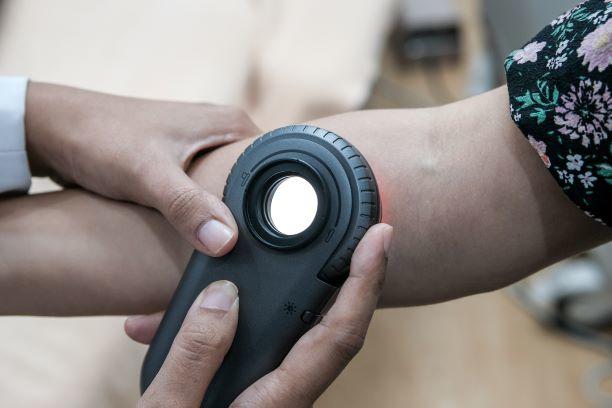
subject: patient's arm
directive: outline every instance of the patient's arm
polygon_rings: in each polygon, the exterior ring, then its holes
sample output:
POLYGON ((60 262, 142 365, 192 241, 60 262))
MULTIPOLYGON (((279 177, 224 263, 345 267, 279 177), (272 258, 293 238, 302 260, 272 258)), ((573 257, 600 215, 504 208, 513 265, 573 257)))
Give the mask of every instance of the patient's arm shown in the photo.
MULTIPOLYGON (((471 99, 435 109, 369 111, 350 113, 310 122, 336 132, 354 143, 368 159, 377 177, 382 193, 384 221, 394 226, 395 234, 382 301, 385 306, 407 305, 434 302, 498 288, 517 280, 551 263, 609 240, 611 235, 608 229, 589 219, 566 198, 532 149, 509 119, 506 87, 471 99)), ((0 314, 129 314, 153 312, 165 307, 192 250, 156 212, 129 204, 110 201, 79 190, 61 192, 0 201, 0 314)), ((250 140, 217 149, 194 164, 191 175, 208 191, 220 194, 228 171, 250 140)))

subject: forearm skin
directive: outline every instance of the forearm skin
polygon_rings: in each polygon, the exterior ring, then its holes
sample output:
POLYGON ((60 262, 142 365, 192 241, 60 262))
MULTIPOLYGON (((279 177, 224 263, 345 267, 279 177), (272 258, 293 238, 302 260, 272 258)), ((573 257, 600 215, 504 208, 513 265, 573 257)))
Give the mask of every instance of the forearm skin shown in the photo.
MULTIPOLYGON (((588 218, 567 199, 524 138, 510 121, 505 87, 455 104, 432 109, 368 111, 350 113, 309 122, 335 132, 350 140, 367 158, 376 175, 382 195, 384 221, 394 226, 394 239, 381 306, 402 306, 431 303, 500 288, 559 260, 611 239, 609 230, 588 218)), ((61 315, 150 313, 165 308, 192 251, 156 211, 125 203, 111 201, 79 190, 0 200, 0 314, 28 314, 61 315)), ((191 176, 208 191, 221 195, 226 176, 237 157, 252 140, 245 140, 218 149, 197 160, 191 168, 191 176)))

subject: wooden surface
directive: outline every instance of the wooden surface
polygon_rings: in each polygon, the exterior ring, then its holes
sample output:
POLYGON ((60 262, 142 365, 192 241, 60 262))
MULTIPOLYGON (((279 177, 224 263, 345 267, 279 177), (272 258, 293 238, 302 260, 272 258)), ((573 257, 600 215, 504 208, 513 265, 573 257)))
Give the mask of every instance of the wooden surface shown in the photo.
POLYGON ((542 329, 506 293, 499 291, 437 305, 407 309, 381 310, 376 313, 363 350, 318 402, 318 407, 554 407, 577 407, 588 406, 581 389, 583 374, 593 365, 603 361, 603 357, 542 329))

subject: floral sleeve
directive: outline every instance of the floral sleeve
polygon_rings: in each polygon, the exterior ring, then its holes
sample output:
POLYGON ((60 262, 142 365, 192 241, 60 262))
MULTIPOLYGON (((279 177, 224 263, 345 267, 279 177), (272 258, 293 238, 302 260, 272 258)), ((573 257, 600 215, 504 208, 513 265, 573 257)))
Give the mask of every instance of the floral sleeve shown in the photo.
POLYGON ((612 227, 612 154, 609 133, 612 129, 611 65, 612 59, 612 0, 587 0, 557 18, 524 47, 510 54, 505 63, 512 118, 537 152, 545 165, 569 198, 590 216, 607 225, 612 227))

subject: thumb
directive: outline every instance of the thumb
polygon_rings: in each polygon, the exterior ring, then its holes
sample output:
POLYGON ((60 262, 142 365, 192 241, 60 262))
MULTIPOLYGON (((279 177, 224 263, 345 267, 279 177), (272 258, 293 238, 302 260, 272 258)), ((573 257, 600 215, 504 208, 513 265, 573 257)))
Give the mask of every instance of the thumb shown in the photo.
POLYGON ((217 281, 208 286, 198 297, 188 312, 186 317, 159 372, 141 399, 139 407, 195 407, 200 405, 207 388, 221 364, 232 343, 238 320, 238 290, 233 283, 226 281, 217 281))
POLYGON ((203 190, 179 167, 172 167, 172 171, 165 169, 164 174, 157 177, 155 183, 151 186, 150 201, 188 242, 197 250, 211 256, 223 256, 234 247, 238 236, 236 223, 229 209, 218 197, 203 190))

